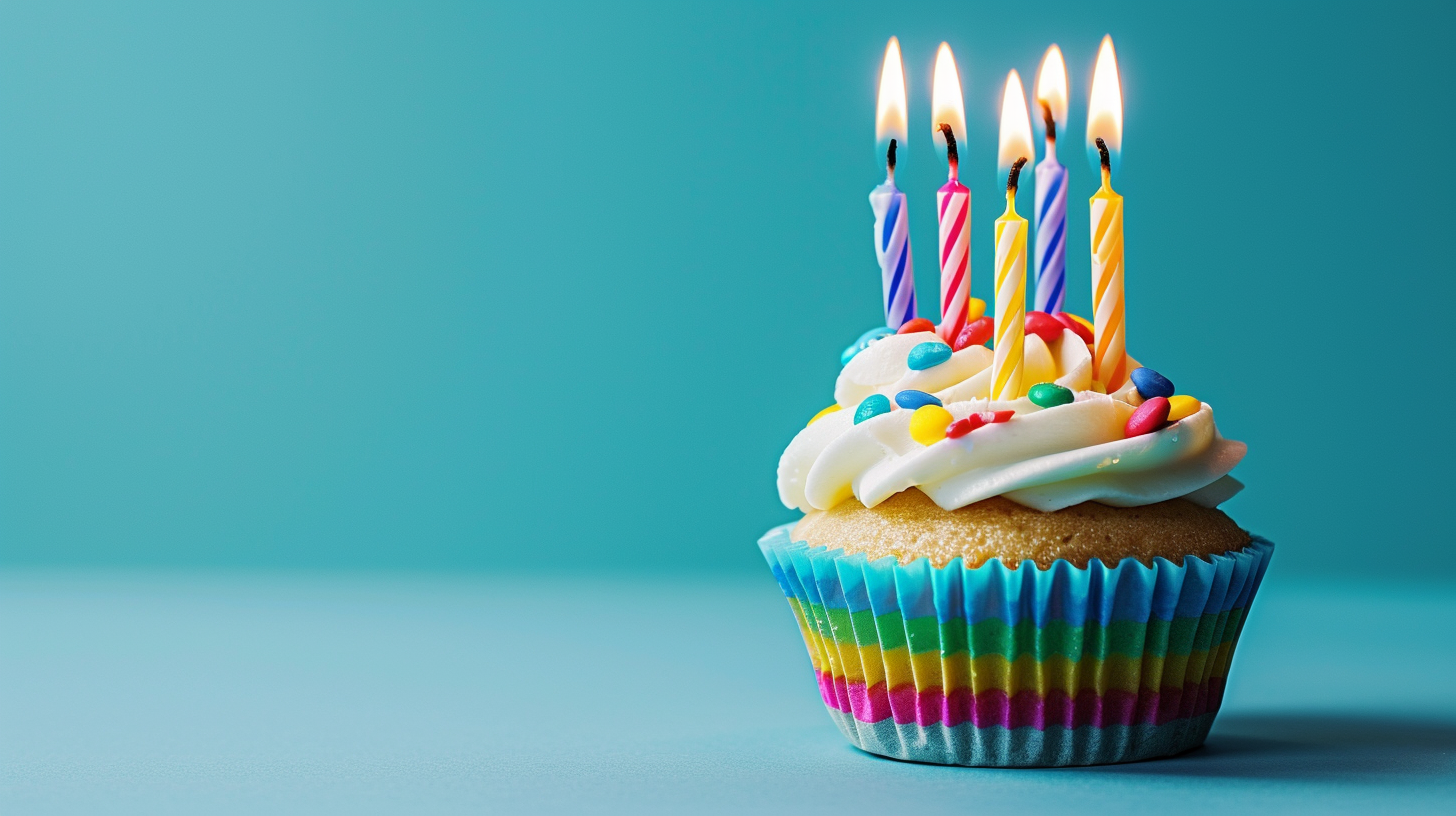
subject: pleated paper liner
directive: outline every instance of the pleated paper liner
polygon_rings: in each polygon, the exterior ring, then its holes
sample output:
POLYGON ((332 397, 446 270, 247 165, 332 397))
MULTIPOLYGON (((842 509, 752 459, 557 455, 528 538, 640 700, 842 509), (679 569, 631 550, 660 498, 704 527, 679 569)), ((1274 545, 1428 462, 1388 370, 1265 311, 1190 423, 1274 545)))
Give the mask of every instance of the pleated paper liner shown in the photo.
POLYGON ((1221 702, 1230 661, 1248 609, 1267 566, 1274 544, 1257 537, 1243 550, 1177 564, 1158 558, 1151 567, 1129 558, 1110 568, 1095 560, 1082 569, 1060 560, 1044 571, 1029 561, 1012 570, 995 559, 970 570, 958 560, 936 569, 924 558, 903 566, 890 557, 873 560, 792 540, 787 524, 764 535, 759 544, 796 617, 828 711, 848 740, 865 751, 905 760, 977 766, 1049 766, 1117 763, 1177 754, 1203 744, 1221 702))

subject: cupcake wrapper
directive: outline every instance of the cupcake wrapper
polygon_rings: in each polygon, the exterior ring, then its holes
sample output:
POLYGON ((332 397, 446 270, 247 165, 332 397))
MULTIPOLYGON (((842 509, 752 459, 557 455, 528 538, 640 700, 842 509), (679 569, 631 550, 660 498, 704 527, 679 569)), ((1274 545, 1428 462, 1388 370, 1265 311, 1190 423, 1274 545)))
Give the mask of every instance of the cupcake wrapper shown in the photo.
POLYGON ((770 531, 758 542, 796 617, 829 714, 851 742, 865 751, 905 760, 976 766, 1057 766, 1126 762, 1180 753, 1203 743, 1221 702, 1230 661, 1249 606, 1266 569, 1274 544, 1257 537, 1243 550, 1177 564, 1158 558, 1150 568, 1130 558, 1111 568, 1096 560, 1080 569, 1061 559, 1044 571, 1029 561, 1012 570, 994 559, 971 570, 958 559, 934 569, 924 557, 904 566, 891 557, 876 560, 791 540, 791 524, 770 531))

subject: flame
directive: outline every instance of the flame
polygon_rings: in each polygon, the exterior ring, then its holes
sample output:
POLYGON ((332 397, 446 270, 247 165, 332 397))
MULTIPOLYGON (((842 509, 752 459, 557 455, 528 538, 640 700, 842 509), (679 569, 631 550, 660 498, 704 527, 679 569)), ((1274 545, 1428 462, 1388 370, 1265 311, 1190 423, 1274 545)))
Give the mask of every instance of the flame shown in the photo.
POLYGON ((1088 108, 1087 131, 1086 139, 1089 151, 1095 151, 1095 137, 1103 138, 1112 154, 1120 151, 1123 125, 1123 106, 1116 57, 1111 38, 1108 34, 1102 41, 1095 66, 1088 108))
POLYGON ((1032 134, 1024 90, 1018 72, 1013 69, 1008 74, 1004 92, 1001 112, 998 154, 998 168, 1009 168, 1018 157, 1024 157, 1030 162, 1034 161, 1035 153, 1032 142, 1032 134))
POLYGON ((936 56, 932 94, 932 125, 935 143, 944 148, 945 140, 939 129, 940 122, 950 124, 959 146, 964 146, 966 142, 966 131, 963 94, 953 54, 947 43, 942 42, 936 56))
POLYGON ((908 124, 905 81, 901 54, 898 39, 892 36, 887 44, 880 78, 877 102, 876 127, 876 142, 887 142, 890 138, 899 139, 899 143, 903 148, 907 136, 908 124))
POLYGON ((1044 102, 1049 107, 1059 131, 1065 129, 1068 115, 1068 81, 1067 72, 1063 56, 1058 46, 1054 44, 1047 49, 1038 71, 1036 83, 1036 121, 1043 121, 1041 106, 1044 102))

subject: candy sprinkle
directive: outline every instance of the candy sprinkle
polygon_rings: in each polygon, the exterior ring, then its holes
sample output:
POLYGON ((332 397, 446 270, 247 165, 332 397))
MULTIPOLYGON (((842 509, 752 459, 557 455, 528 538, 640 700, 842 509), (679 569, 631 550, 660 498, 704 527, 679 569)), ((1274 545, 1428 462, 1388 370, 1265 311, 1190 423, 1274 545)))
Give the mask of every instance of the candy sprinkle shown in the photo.
POLYGON ((911 370, 922 371, 941 364, 950 359, 952 352, 951 347, 941 342, 926 342, 915 345, 910 351, 907 360, 907 365, 911 370))
POLYGON ((827 415, 841 410, 842 406, 836 404, 832 404, 815 414, 809 421, 806 426, 812 424, 827 415))
POLYGON ((1045 343, 1051 343, 1060 338, 1066 326, 1056 318, 1046 313, 1038 311, 1030 311, 1026 313, 1024 324, 1026 334, 1034 334, 1040 337, 1045 343))
POLYGON ((1014 410, 1002 410, 1004 411, 974 413, 963 419, 952 423, 946 431, 947 438, 959 438, 987 424, 1007 422, 1015 414, 1014 410))
POLYGON ((1152 369, 1143 367, 1132 370, 1129 376, 1140 395, 1145 399, 1156 397, 1168 398, 1174 396, 1175 390, 1173 383, 1165 377, 1152 369))
POLYGON ((920 332, 931 332, 935 331, 935 324, 928 319, 917 317, 906 322, 898 329, 897 333, 901 335, 920 332))
POLYGON ((857 425, 876 416, 891 412, 890 400, 881 394, 875 394, 868 397, 860 403, 855 412, 853 424, 857 425))
POLYGON ((1158 430, 1167 424, 1169 413, 1169 400, 1163 397, 1152 397, 1137 408, 1125 423, 1125 436, 1130 438, 1150 433, 1158 430))
POLYGON ((956 352, 974 345, 983 345, 992 338, 994 330, 994 320, 989 317, 980 317, 968 323, 954 341, 953 347, 956 352))
POLYGON ((1167 422, 1175 422, 1193 415, 1200 411, 1203 404, 1198 399, 1185 395, 1176 395, 1168 399, 1170 406, 1167 422))
POLYGON ((1073 330, 1086 344, 1092 344, 1094 340, 1094 333, 1092 328, 1087 325, 1086 321, 1065 312, 1057 312, 1052 316, 1067 328, 1073 330))
POLYGON ((910 421, 909 430, 911 437, 917 442, 926 446, 933 445, 946 437, 946 431, 953 418, 949 411, 939 405, 924 405, 914 411, 910 421))
POLYGON ((1074 393, 1069 389, 1055 383, 1046 382, 1032 386, 1027 395, 1033 404, 1043 408, 1050 408, 1071 403, 1075 398, 1074 393))
POLYGON ((894 330, 887 327, 877 327, 866 332, 841 353, 841 366, 845 365, 862 351, 874 342, 886 336, 891 336, 895 334, 894 330))
POLYGON ((899 407, 912 410, 917 409, 925 405, 941 406, 942 402, 934 396, 926 392, 915 390, 904 390, 897 393, 895 397, 895 402, 899 407))

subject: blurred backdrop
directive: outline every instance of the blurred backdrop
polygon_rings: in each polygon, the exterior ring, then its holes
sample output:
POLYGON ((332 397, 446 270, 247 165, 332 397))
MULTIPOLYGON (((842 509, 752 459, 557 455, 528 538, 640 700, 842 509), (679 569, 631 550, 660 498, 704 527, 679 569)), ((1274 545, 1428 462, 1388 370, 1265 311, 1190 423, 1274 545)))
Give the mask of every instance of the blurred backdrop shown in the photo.
POLYGON ((973 189, 972 293, 989 300, 993 220, 1002 207, 994 170, 997 111, 1008 68, 1030 82, 1045 47, 1060 44, 1071 72, 1069 310, 1089 314, 1086 199, 1096 182, 1080 151, 1091 65, 1102 34, 1114 35, 1122 71, 1126 129, 1119 189, 1127 198, 1129 349, 1217 409, 1222 431, 1252 449, 1235 473, 1249 488, 1225 507, 1241 523, 1278 541, 1285 575, 1358 574, 1421 562, 1426 577, 1456 576, 1450 521, 1452 245, 1452 4, 1096 3, 836 3, 257 3, 201 9, 190 3, 57 3, 0 7, 0 565, 522 570, 562 562, 588 569, 763 570, 755 538, 793 515, 777 501, 773 474, 782 446, 831 396, 841 348, 882 319, 866 194, 883 176, 873 145, 874 88, 886 38, 897 34, 905 52, 912 129, 898 180, 909 196, 922 307, 936 309, 933 196, 945 173, 930 141, 929 76, 936 44, 948 40, 960 61, 969 124, 961 177, 973 189))

